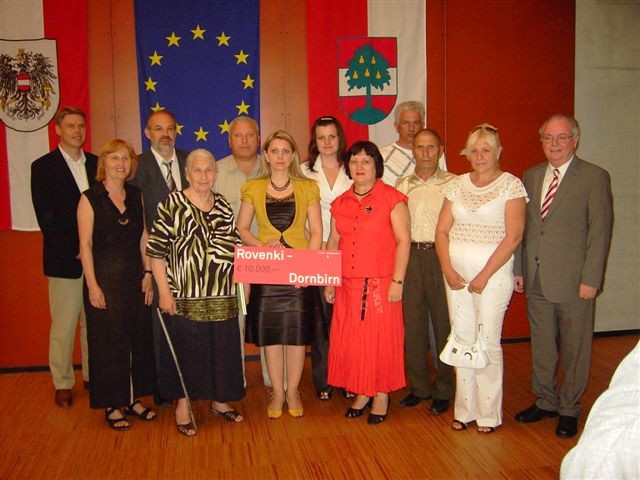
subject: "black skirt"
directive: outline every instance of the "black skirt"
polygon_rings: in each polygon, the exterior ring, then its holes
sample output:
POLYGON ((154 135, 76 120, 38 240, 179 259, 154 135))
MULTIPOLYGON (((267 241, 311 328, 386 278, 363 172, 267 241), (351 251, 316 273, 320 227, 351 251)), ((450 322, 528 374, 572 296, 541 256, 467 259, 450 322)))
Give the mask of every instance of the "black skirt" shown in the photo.
POLYGON ((316 339, 324 339, 328 337, 325 329, 319 289, 315 286, 297 288, 287 285, 252 284, 246 322, 246 341, 258 346, 279 345, 309 345, 316 339))
MULTIPOLYGON (((193 321, 181 316, 162 314, 172 342, 184 379, 189 396, 193 399, 211 399, 219 402, 236 401, 242 399, 245 394, 238 320, 236 316, 223 321, 209 322, 193 321)), ((163 333, 159 348, 158 384, 161 396, 167 399, 178 399, 184 396, 174 361, 163 333)))

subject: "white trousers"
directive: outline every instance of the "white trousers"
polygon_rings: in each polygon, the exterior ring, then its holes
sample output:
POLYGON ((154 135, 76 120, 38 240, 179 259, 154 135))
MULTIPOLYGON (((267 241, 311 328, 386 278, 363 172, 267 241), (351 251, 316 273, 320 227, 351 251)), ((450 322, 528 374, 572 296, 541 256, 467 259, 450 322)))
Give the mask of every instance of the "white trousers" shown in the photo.
MULTIPOLYGON (((502 411, 503 355, 500 341, 504 316, 513 292, 514 282, 511 259, 497 272, 491 278, 481 294, 470 293, 466 287, 461 290, 452 290, 445 284, 452 328, 460 340, 466 343, 475 342, 479 324, 482 324, 482 331, 490 362, 484 369, 456 368, 456 388, 454 410, 454 418, 465 423, 476 421, 479 427, 496 427, 502 424, 502 411)), ((493 249, 471 245, 452 244, 450 250, 452 266, 467 282, 471 281, 484 266, 493 249)))

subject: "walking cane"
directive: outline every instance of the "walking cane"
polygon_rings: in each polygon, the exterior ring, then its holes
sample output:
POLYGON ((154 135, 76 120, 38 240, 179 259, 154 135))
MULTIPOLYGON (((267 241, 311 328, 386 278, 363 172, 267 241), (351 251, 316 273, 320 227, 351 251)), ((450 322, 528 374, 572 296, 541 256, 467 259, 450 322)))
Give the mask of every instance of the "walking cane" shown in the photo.
POLYGON ((160 308, 157 308, 157 312, 159 317, 160 323, 166 338, 170 351, 172 355, 179 378, 185 398, 186 398, 191 421, 193 424, 195 429, 197 429, 195 418, 191 406, 190 399, 179 364, 177 356, 169 334, 164 321, 160 308))

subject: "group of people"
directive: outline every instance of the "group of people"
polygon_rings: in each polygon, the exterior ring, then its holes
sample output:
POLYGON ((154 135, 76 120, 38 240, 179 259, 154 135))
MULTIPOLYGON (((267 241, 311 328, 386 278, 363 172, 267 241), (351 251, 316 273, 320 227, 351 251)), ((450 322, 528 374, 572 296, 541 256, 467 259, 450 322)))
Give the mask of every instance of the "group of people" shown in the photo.
POLYGON ((602 285, 612 223, 610 180, 605 170, 575 157, 580 131, 574 118, 557 114, 545 121, 539 132, 547 161, 525 172, 524 183, 499 167, 503 148, 497 128, 485 123, 471 130, 464 151, 472 170, 460 176, 447 172, 439 133, 424 127, 424 107, 417 101, 399 103, 394 112, 398 141, 380 149, 370 141, 357 141, 348 147, 343 127, 334 116, 319 117, 313 124, 306 163, 291 135, 280 129, 268 135, 261 149, 258 123, 244 115, 231 122, 229 136, 231 155, 218 161, 205 149, 184 152, 175 148, 176 119, 168 110, 151 113, 144 132, 152 147, 138 157, 129 143, 115 138, 96 157, 82 150, 86 132, 85 113, 67 106, 55 118, 61 145, 32 165, 32 196, 44 240, 44 263, 49 282, 51 314, 50 364, 59 407, 71 406, 73 333, 84 302, 91 360, 83 373, 89 387, 91 408, 103 409, 107 424, 118 431, 131 427, 127 415, 151 422, 157 414, 139 399, 153 393, 156 405, 175 405, 176 430, 189 437, 198 432, 188 399, 209 399, 211 412, 232 423, 242 422, 245 417, 231 405, 245 396, 244 341, 260 346, 264 384, 272 388, 266 416, 279 419, 285 409, 295 419, 305 414, 299 390, 307 346, 311 345, 312 377, 318 399, 329 400, 336 388, 354 399, 344 416, 358 419, 369 407, 368 424, 379 424, 386 419, 392 393, 409 383, 410 392, 399 404, 409 408, 431 398, 429 413, 437 415, 448 410, 455 391, 453 430, 464 430, 475 420, 479 432, 492 433, 502 422, 502 322, 513 291, 526 292, 531 330, 535 403, 515 417, 522 423, 560 415, 556 434, 574 436, 588 372, 595 296, 602 285), (241 244, 254 247, 340 250, 342 254, 342 286, 238 285, 233 278, 234 247, 241 244), (455 367, 455 390, 453 368, 434 356, 435 378, 428 372, 427 349, 440 353, 451 335, 470 345, 481 336, 490 361, 482 368, 455 367), (557 391, 558 336, 565 381, 557 391), (248 301, 244 316, 238 298, 248 301))

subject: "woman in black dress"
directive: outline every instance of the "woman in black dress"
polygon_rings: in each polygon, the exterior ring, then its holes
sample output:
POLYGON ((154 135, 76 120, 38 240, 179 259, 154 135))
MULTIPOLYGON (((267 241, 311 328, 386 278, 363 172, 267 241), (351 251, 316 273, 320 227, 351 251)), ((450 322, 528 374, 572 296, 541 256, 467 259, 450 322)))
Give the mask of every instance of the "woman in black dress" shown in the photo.
POLYGON ((140 190, 124 182, 133 177, 137 165, 135 153, 131 145, 118 138, 107 143, 99 155, 96 179, 98 183, 82 194, 78 208, 78 222, 81 260, 85 278, 84 299, 87 319, 88 343, 90 354, 90 407, 105 409, 105 418, 111 429, 122 430, 130 428, 125 413, 146 421, 155 420, 156 413, 140 404, 139 397, 151 394, 155 376, 152 334, 149 307, 153 294, 149 258, 143 254, 147 238, 140 190))

